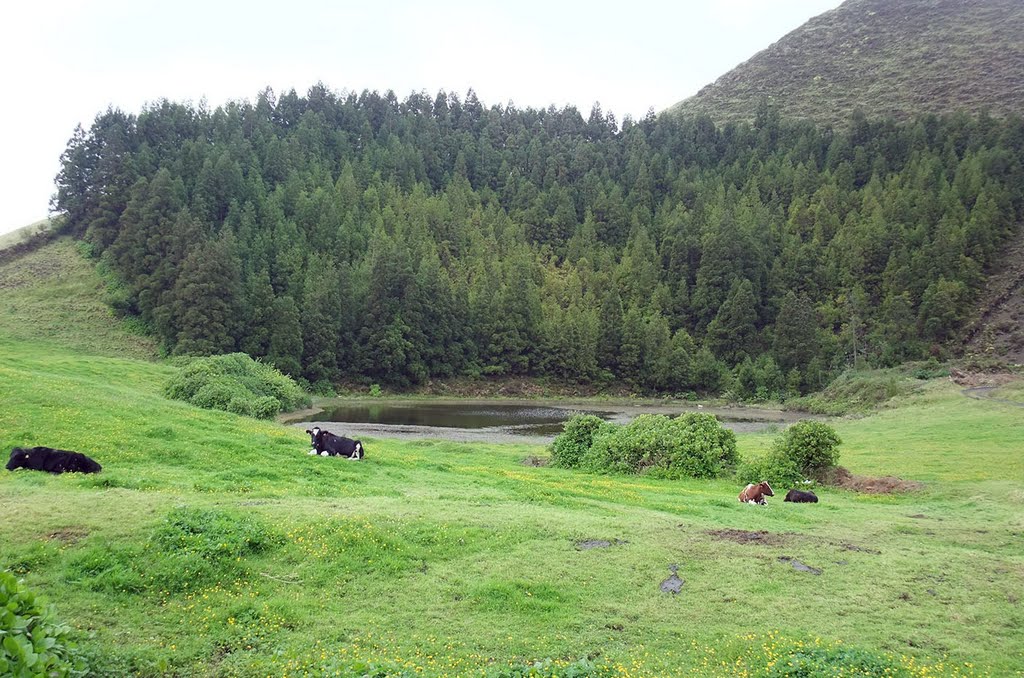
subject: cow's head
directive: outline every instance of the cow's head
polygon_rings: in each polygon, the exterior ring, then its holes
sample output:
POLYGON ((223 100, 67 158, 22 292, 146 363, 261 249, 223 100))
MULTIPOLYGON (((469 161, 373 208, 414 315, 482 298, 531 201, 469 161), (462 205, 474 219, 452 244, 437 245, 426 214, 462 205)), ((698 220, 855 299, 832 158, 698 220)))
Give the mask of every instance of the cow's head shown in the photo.
POLYGON ((321 431, 320 427, 314 427, 311 429, 307 429, 305 432, 310 435, 311 439, 311 446, 316 447, 321 431))
POLYGON ((6 466, 7 470, 14 470, 25 465, 30 455, 29 451, 16 447, 12 449, 9 461, 6 466))
POLYGON ((774 492, 767 481, 763 481, 759 484, 763 495, 767 496, 774 496, 774 492))

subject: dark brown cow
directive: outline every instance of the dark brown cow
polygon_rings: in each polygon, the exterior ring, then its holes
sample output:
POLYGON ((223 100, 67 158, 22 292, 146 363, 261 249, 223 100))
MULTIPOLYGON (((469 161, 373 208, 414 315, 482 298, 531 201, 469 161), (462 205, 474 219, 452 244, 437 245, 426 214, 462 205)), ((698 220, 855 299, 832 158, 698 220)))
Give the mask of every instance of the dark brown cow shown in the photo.
POLYGON ((791 489, 787 494, 784 500, 785 502, 808 503, 818 503, 818 498, 814 493, 809 491, 803 491, 795 489, 791 489))
POLYGON ((763 481, 757 484, 748 484, 740 494, 738 498, 741 503, 747 503, 763 505, 767 503, 765 497, 774 496, 774 492, 767 481, 763 481))
POLYGON ((27 449, 13 447, 6 469, 11 471, 20 468, 43 471, 58 474, 66 472, 95 473, 102 470, 101 464, 81 453, 38 446, 27 449))

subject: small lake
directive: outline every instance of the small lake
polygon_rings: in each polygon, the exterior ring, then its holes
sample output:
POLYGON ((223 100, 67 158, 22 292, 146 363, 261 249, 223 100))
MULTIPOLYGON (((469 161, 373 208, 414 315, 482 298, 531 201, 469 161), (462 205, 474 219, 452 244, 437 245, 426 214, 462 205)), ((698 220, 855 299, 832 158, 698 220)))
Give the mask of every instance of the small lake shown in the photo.
POLYGON ((316 409, 287 415, 284 419, 285 423, 306 428, 315 425, 341 435, 352 437, 430 438, 463 441, 548 443, 560 432, 564 422, 577 413, 593 414, 613 423, 625 424, 640 414, 651 413, 675 416, 685 412, 700 411, 716 415, 726 427, 738 431, 759 431, 786 425, 807 417, 803 414, 758 408, 651 404, 577 403, 562 402, 461 400, 444 401, 328 399, 318 403, 316 409))

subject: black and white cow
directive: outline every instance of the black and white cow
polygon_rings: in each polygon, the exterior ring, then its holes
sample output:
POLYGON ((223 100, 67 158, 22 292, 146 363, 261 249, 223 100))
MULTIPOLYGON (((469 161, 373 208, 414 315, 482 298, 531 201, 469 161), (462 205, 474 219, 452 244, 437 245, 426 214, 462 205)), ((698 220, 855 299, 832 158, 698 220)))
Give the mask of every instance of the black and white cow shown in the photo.
POLYGON ((318 454, 322 456, 344 456, 351 460, 361 460, 366 453, 361 441, 335 435, 318 427, 314 427, 305 431, 311 436, 312 448, 308 454, 313 455, 318 454))
POLYGON ((13 447, 6 469, 13 471, 18 468, 23 468, 48 472, 58 474, 66 472, 97 473, 102 469, 100 464, 83 454, 76 452, 39 446, 27 449, 13 447))

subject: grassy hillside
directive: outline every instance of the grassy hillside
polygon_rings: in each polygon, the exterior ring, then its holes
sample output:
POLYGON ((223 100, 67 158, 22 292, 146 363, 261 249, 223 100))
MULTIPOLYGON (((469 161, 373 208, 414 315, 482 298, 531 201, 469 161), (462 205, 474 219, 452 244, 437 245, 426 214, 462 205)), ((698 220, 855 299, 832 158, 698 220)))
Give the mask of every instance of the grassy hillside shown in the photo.
POLYGON ((1017 0, 900 0, 848 0, 838 8, 818 16, 672 108, 687 113, 706 113, 718 122, 753 118, 758 104, 765 96, 782 114, 827 123, 844 124, 858 107, 869 115, 890 115, 898 119, 921 113, 988 110, 994 115, 1020 114, 1024 96, 1024 5, 1017 0))
POLYGON ((153 359, 157 356, 156 344, 150 337, 129 333, 124 323, 114 317, 109 307, 103 301, 105 285, 92 263, 82 257, 73 241, 65 238, 13 258, 0 259, 0 331, 5 337, 29 340, 41 347, 61 347, 85 354, 153 359))
POLYGON ((36 237, 51 231, 60 222, 47 218, 7 233, 0 234, 0 252, 29 241, 36 237))
MULTIPOLYGON (((0 471, 0 569, 10 569, 57 605, 58 616, 73 626, 97 675, 511 675, 509 666, 550 657, 553 668, 537 675, 567 675, 561 667, 591 657, 590 676, 771 675, 799 652, 864 657, 912 675, 1012 675, 1024 672, 1024 570, 1020 448, 1024 433, 1019 407, 964 398, 948 380, 931 381, 919 394, 873 417, 839 422, 843 463, 856 473, 893 473, 927 482, 923 491, 893 497, 823 490, 819 505, 740 506, 734 481, 678 482, 593 475, 522 465, 525 456, 546 454, 538 447, 368 440, 365 463, 307 457, 307 437, 294 428, 192 408, 159 395, 172 369, 161 363, 106 355, 115 337, 64 346, 29 336, 15 305, 0 309, 0 447, 41 444, 83 451, 105 465, 95 477, 0 471), (685 582, 678 596, 659 590, 672 564, 685 582), (820 575, 794 569, 794 560, 820 570, 820 575)), ((764 450, 771 436, 740 436, 742 455, 764 450)))

